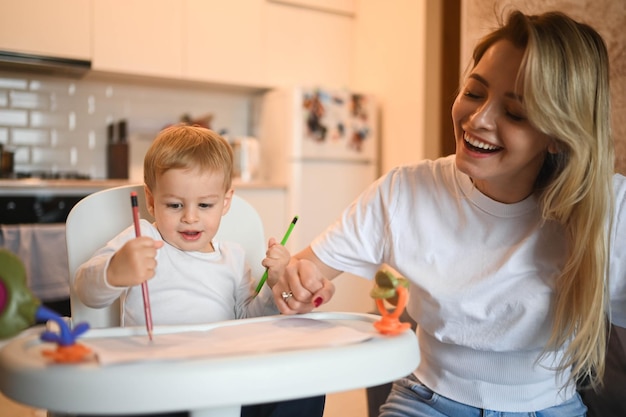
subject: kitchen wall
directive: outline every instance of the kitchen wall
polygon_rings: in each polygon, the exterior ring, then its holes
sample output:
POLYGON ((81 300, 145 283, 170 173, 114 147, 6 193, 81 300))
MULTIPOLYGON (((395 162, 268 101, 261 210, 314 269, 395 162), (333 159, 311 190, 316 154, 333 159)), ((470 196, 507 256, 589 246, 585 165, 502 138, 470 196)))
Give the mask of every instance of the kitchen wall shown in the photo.
POLYGON ((603 37, 609 50, 612 111, 612 125, 616 154, 616 171, 626 174, 626 37, 623 30, 626 25, 626 0, 471 0, 463 0, 462 17, 462 51, 461 64, 465 67, 469 61, 473 46, 478 38, 493 28, 500 11, 507 7, 516 7, 523 11, 530 13, 538 13, 550 10, 558 10, 566 12, 574 18, 584 22, 595 28, 603 37))
MULTIPOLYGON (((108 123, 126 119, 131 142, 131 155, 135 145, 144 149, 157 132, 168 124, 177 122, 184 113, 195 119, 209 113, 213 115, 211 126, 214 130, 226 130, 231 137, 250 135, 253 126, 251 105, 255 96, 249 92, 225 91, 170 82, 107 80, 88 76, 83 79, 72 79, 22 73, 0 72, 0 142, 7 148, 15 151, 15 171, 75 171, 96 178, 106 178, 106 128, 108 123), (144 143, 132 143, 138 140, 144 143)), ((134 160, 141 162, 142 154, 134 160)))

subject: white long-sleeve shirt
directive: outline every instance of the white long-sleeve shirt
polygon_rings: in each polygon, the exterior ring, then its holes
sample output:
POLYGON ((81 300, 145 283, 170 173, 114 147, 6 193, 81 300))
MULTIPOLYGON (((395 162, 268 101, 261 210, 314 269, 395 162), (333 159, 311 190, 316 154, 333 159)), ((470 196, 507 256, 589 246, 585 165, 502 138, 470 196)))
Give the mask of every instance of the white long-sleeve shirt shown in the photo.
MULTIPOLYGON (((188 324, 204 323, 249 317, 278 314, 271 291, 266 285, 257 297, 253 297, 255 282, 251 279, 250 268, 246 263, 243 248, 235 243, 213 241, 214 252, 209 253, 182 251, 165 242, 157 252, 157 266, 155 276, 148 281, 153 323, 155 325, 188 324)), ((120 297, 121 304, 121 326, 145 325, 141 286, 123 287, 112 287, 106 280, 106 272, 112 255, 129 240, 135 237, 134 227, 129 227, 96 252, 93 257, 78 269, 74 285, 80 300, 88 306, 95 308, 108 306, 120 297)), ((155 226, 141 219, 141 234, 157 240, 163 240, 155 226)))
MULTIPOLYGON (((568 373, 558 374, 553 370, 563 355, 562 350, 541 356, 551 331, 553 319, 554 283, 564 263, 566 252, 563 228, 554 222, 541 223, 536 198, 532 196, 516 204, 503 204, 490 199, 475 188, 469 177, 456 169, 454 156, 394 169, 370 187, 346 210, 338 221, 312 243, 313 252, 325 263, 333 268, 366 277, 373 277, 382 263, 388 264, 411 281, 410 296, 407 311, 417 322, 421 359, 415 374, 426 385, 440 394, 472 406, 501 411, 526 411, 539 410, 562 403, 574 394, 575 386, 567 385, 568 373)), ((626 189, 624 177, 617 175, 615 179, 617 202, 615 228, 622 231, 613 234, 611 261, 611 289, 613 322, 626 326, 626 225, 623 220, 626 189)))

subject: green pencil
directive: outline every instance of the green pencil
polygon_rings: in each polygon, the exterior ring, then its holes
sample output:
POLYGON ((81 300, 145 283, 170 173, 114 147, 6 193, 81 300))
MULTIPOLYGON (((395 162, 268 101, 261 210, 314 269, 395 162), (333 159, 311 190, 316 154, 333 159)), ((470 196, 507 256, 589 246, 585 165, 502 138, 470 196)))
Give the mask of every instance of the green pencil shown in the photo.
MULTIPOLYGON (((281 242, 281 245, 285 245, 298 219, 298 218, 297 214, 293 219, 288 228, 281 242)), ((258 294, 262 288, 268 277, 268 270, 267 267, 262 277, 255 290, 256 294, 258 294)))

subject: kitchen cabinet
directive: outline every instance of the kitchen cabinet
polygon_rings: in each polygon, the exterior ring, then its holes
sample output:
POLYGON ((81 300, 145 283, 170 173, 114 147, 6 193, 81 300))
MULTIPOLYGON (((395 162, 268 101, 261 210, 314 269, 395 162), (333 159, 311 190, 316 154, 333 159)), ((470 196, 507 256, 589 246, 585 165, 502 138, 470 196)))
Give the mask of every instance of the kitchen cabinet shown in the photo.
POLYGON ((226 2, 222 0, 187 0, 184 12, 185 26, 183 69, 184 76, 189 79, 230 84, 251 85, 263 85, 265 80, 264 61, 263 29, 265 21, 264 4, 266 0, 230 0, 226 2))
POLYGON ((306 0, 304 6, 265 0, 185 0, 133 0, 121 1, 99 0, 26 0, 15 2, 0 0, 11 13, 0 13, 0 49, 52 56, 91 60, 93 69, 105 73, 114 73, 252 87, 266 87, 295 84, 311 84, 342 87, 349 86, 352 73, 354 33, 354 0, 345 0, 335 3, 324 0, 306 0))
POLYGON ((92 65, 95 70, 178 79, 182 77, 183 43, 183 23, 181 2, 177 0, 127 0, 123 1, 93 0, 93 44, 94 52, 92 65))
POLYGON ((87 60, 91 60, 91 34, 90 30, 91 2, 82 0, 22 0, 18 1, 8 0, 0 0, 0 49, 16 52, 57 57, 87 60))
POLYGON ((266 17, 265 28, 266 34, 265 57, 267 80, 270 85, 283 85, 312 84, 333 87, 350 87, 352 71, 354 32, 354 18, 348 15, 335 14, 281 4, 268 2, 266 6, 266 17))
POLYGON ((297 6, 333 13, 346 14, 355 14, 357 5, 356 4, 357 0, 267 0, 271 2, 273 1, 278 3, 291 4, 297 6))
POLYGON ((185 78, 232 84, 270 86, 297 84, 313 84, 345 87, 350 84, 354 26, 353 12, 354 4, 353 0, 330 2, 326 0, 307 1, 306 7, 262 0, 233 0, 226 2, 219 0, 187 0, 185 31, 186 35, 183 71, 185 78), (333 10, 339 13, 329 13, 321 10, 333 10))

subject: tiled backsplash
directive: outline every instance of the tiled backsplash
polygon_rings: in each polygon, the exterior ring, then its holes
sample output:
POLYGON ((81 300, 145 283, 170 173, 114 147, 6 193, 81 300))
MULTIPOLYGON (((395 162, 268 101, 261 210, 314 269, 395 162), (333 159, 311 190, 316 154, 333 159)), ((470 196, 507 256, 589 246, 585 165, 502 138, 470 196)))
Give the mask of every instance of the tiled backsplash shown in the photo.
POLYGON ((224 92, 202 86, 165 86, 155 82, 145 82, 137 83, 86 78, 78 80, 30 74, 0 72, 0 142, 6 148, 15 151, 14 168, 16 172, 35 171, 51 171, 55 172, 74 171, 96 178, 106 178, 106 160, 107 124, 127 119, 131 149, 133 135, 151 138, 166 125, 177 122, 184 113, 196 118, 209 113, 213 114, 211 126, 215 131, 226 130, 231 137, 252 135, 252 110, 253 94, 241 92, 224 92))

